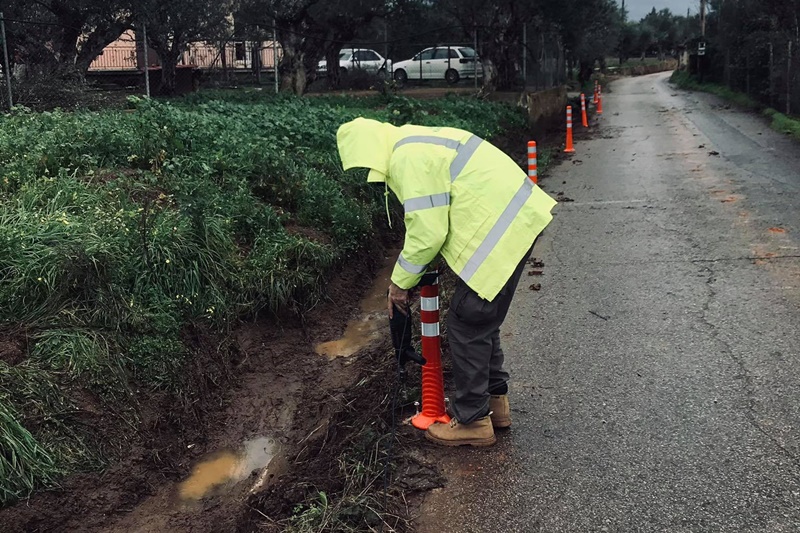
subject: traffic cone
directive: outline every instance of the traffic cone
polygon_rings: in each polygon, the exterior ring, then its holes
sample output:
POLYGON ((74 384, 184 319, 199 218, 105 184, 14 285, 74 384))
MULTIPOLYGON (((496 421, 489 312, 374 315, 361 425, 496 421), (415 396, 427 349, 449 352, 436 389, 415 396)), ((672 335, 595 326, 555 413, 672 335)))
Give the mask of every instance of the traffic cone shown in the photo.
POLYGON ((538 184, 538 168, 537 149, 537 145, 535 141, 528 141, 528 176, 534 184, 538 184))
POLYGON ((599 84, 598 80, 595 80, 593 94, 593 98, 592 103, 597 106, 598 100, 598 84, 599 84))
POLYGON ((573 138, 572 115, 572 106, 567 106, 567 125, 566 144, 565 153, 574 153, 575 151, 573 143, 573 138))
POLYGON ((426 360, 426 364, 422 366, 422 411, 411 419, 412 426, 422 430, 427 430, 429 426, 436 422, 449 423, 451 418, 446 414, 444 392, 439 326, 439 299, 438 276, 432 285, 425 285, 420 288, 422 332, 422 355, 426 360))
POLYGON ((588 128, 589 127, 587 114, 585 94, 581 93, 581 102, 582 120, 582 124, 584 128, 588 128))

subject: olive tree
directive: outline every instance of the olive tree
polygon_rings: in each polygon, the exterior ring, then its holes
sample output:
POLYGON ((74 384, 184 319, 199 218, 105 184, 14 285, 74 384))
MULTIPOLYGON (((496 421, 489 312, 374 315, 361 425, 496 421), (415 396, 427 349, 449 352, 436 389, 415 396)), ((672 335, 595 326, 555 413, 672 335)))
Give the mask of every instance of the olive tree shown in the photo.
POLYGON ((229 28, 231 16, 236 4, 235 0, 136 0, 134 14, 137 22, 146 24, 147 35, 149 44, 158 55, 161 62, 162 72, 162 92, 169 94, 175 92, 176 82, 176 67, 181 56, 191 42, 200 41, 211 41, 217 38, 229 28))
POLYGON ((29 72, 35 75, 54 75, 58 77, 83 77, 94 59, 99 56, 105 47, 119 37, 131 24, 131 6, 128 0, 10 0, 4 7, 4 16, 12 20, 6 25, 7 36, 12 52, 12 58, 24 63, 29 72))

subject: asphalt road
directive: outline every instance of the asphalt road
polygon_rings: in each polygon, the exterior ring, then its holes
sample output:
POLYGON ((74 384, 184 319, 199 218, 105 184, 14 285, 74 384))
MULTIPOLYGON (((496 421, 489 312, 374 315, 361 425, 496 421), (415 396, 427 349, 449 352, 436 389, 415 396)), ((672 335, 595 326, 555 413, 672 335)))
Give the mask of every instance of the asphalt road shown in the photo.
POLYGON ((604 100, 605 113, 595 139, 578 143, 575 157, 552 172, 543 187, 553 194, 561 191, 575 202, 561 203, 534 256, 545 260, 544 276, 524 276, 502 336, 513 381, 510 394, 514 424, 494 448, 434 451, 446 470, 449 485, 431 495, 422 507, 419 527, 422 532, 800 532, 800 144, 770 130, 762 117, 729 109, 713 96, 676 91, 662 74, 618 81, 604 100), (542 283, 541 292, 530 291, 533 282, 542 283))

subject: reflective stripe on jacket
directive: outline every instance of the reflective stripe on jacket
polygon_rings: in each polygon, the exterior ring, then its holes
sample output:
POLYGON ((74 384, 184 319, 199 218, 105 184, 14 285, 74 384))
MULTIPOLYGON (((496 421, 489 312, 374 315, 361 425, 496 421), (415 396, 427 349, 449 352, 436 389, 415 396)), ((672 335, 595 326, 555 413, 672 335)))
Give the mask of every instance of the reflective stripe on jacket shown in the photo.
POLYGON ((406 232, 404 246, 393 272, 392 281, 401 288, 415 287, 428 264, 440 253, 457 275, 484 299, 493 300, 535 239, 552 219, 551 211, 556 202, 528 179, 525 172, 499 149, 466 131, 450 128, 433 128, 409 125, 397 127, 366 119, 358 119, 340 127, 338 138, 340 152, 345 169, 356 166, 371 168, 370 181, 385 181, 404 206, 406 232))

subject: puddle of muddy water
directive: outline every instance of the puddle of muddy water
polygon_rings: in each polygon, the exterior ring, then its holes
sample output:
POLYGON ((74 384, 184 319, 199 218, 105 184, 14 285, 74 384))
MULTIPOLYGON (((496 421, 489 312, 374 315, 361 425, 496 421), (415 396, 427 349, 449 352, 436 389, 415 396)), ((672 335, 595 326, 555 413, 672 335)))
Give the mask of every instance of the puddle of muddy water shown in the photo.
POLYGON ((178 490, 179 495, 182 500, 199 500, 214 493, 218 489, 232 486, 248 477, 253 471, 266 468, 278 451, 278 443, 272 438, 260 437, 245 442, 242 449, 239 453, 225 452, 214 455, 195 466, 190 477, 179 485, 178 490))
POLYGON ((398 251, 390 251, 387 256, 383 266, 374 279, 370 290, 360 303, 360 316, 353 320, 349 321, 342 337, 338 339, 317 344, 315 348, 316 353, 327 356, 332 359, 339 357, 350 357, 373 342, 383 337, 388 331, 388 319, 386 309, 387 302, 386 295, 395 261, 398 251))

